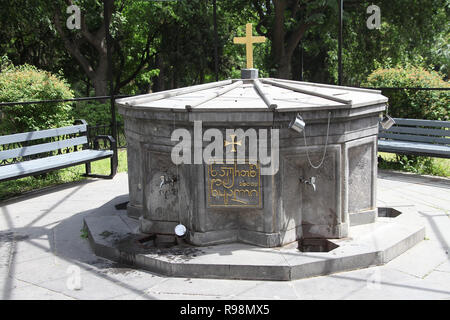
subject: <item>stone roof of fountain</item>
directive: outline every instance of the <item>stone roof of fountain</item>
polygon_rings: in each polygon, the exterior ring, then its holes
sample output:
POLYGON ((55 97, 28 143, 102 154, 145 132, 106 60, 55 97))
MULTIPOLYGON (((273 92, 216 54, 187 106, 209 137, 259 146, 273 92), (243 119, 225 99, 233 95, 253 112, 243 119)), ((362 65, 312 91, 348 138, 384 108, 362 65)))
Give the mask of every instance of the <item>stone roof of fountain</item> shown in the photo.
POLYGON ((115 102, 120 106, 135 108, 140 110, 189 112, 226 111, 275 111, 282 112, 348 108, 355 108, 385 103, 389 100, 377 90, 295 81, 267 78, 258 79, 239 79, 227 80, 188 87, 148 94, 119 99, 115 102))

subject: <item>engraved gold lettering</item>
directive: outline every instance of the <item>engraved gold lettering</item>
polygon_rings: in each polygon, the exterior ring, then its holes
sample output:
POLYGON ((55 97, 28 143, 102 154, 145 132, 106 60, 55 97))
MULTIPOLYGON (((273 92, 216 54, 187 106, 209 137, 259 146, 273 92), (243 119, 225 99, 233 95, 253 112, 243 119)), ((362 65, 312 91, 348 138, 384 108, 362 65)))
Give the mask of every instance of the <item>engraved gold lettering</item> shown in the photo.
POLYGON ((208 166, 208 177, 209 183, 208 194, 208 203, 210 206, 225 207, 233 206, 240 207, 261 207, 261 191, 259 171, 259 164, 252 164, 246 163, 242 164, 235 161, 234 163, 222 164, 217 164, 213 163, 208 166))

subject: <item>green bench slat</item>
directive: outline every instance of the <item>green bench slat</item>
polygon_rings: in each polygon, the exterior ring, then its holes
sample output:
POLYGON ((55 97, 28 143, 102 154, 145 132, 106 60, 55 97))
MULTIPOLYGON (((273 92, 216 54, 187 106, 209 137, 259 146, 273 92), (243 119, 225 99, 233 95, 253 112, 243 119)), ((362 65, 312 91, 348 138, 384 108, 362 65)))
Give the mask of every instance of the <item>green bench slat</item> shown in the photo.
POLYGON ((411 142, 404 141, 384 140, 378 140, 378 151, 384 152, 388 152, 406 154, 410 154, 435 156, 447 158, 450 158, 450 147, 448 146, 428 144, 429 143, 411 142))
POLYGON ((51 169, 55 169, 74 165, 83 163, 94 160, 99 160, 103 158, 107 158, 113 156, 113 151, 109 150, 84 150, 76 152, 32 160, 8 165, 0 167, 0 180, 6 179, 19 176, 26 176, 31 175, 34 173, 43 172, 51 169))
POLYGON ((424 142, 442 144, 447 145, 445 144, 450 144, 450 140, 449 138, 445 138, 433 136, 429 136, 415 135, 390 133, 386 131, 384 131, 379 133, 379 138, 383 138, 388 139, 406 141, 424 142))
POLYGON ((450 128, 450 123, 449 121, 429 120, 413 119, 401 118, 394 118, 395 122, 399 125, 416 126, 422 126, 433 127, 442 128, 440 127, 450 128))
POLYGON ((87 131, 87 126, 83 124, 81 125, 70 126, 64 127, 37 131, 21 133, 3 136, 0 136, 0 145, 21 142, 47 138, 71 134, 82 133, 87 131))
POLYGON ((8 150, 0 151, 0 160, 2 160, 37 154, 66 148, 74 146, 86 144, 88 141, 86 136, 80 137, 42 144, 26 147, 19 148, 8 150))
POLYGON ((418 135, 434 136, 443 137, 450 137, 450 130, 437 129, 425 128, 417 127, 397 126, 393 125, 389 130, 385 130, 381 128, 380 127, 380 132, 382 133, 386 132, 387 133, 408 133, 418 135))

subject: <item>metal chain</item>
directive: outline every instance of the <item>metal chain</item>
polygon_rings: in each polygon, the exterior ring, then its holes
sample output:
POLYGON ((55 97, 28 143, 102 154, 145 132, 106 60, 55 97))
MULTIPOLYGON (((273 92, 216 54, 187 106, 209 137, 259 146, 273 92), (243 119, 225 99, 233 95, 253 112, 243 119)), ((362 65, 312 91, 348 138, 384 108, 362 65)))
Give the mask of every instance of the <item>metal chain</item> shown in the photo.
MULTIPOLYGON (((176 169, 177 173, 176 178, 177 176, 178 190, 177 194, 178 200, 178 216, 179 224, 181 224, 181 209, 180 192, 180 185, 181 187, 179 172, 179 166, 180 165, 176 164, 176 169)), ((173 131, 175 131, 175 113, 172 109, 173 115, 173 131)))
POLYGON ((304 143, 306 148, 306 153, 308 161, 311 167, 315 169, 319 169, 322 165, 324 161, 326 154, 328 142, 329 134, 330 122, 331 116, 331 112, 328 113, 328 118, 327 133, 324 151, 323 154, 322 159, 318 165, 316 166, 313 165, 310 158, 308 150, 308 146, 307 146, 305 130, 303 130, 304 143))

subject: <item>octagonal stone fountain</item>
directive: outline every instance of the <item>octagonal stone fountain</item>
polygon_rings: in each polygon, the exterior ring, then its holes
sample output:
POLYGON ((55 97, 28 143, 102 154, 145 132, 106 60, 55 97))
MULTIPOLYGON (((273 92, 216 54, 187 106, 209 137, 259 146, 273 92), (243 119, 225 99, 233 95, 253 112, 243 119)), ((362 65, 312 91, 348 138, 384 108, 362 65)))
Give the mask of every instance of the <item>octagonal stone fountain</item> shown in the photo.
POLYGON ((379 216, 376 203, 377 155, 377 138, 380 113, 385 110, 387 99, 375 90, 257 77, 257 70, 243 70, 242 79, 234 79, 117 100, 119 111, 124 117, 128 159, 129 200, 127 211, 128 217, 85 218, 90 240, 97 254, 143 268, 174 276, 287 280, 385 263, 422 239, 425 231, 414 219, 413 208, 401 209, 402 214, 395 217, 379 216), (183 163, 173 163, 173 153, 181 139, 173 134, 177 129, 193 139, 183 163), (201 158, 213 139, 207 132, 222 136, 213 156, 223 155, 223 161, 201 158), (255 140, 259 149, 271 156, 271 161, 261 161, 250 149, 255 140), (124 219, 134 220, 140 230, 132 230, 124 219), (106 230, 117 235, 109 239, 98 237, 106 230), (183 228, 182 237, 175 235, 176 226, 183 228))
MULTIPOLYGON (((128 151, 130 201, 128 211, 131 216, 141 217, 141 232, 166 234, 171 233, 180 222, 188 228, 188 242, 200 246, 238 241, 268 247, 276 247, 303 238, 347 238, 350 224, 375 222, 377 158, 376 154, 379 114, 384 110, 387 99, 377 91, 270 79, 237 79, 119 100, 119 111, 124 117, 128 151), (279 127, 279 170, 274 176, 258 174, 245 182, 256 182, 254 201, 242 204, 236 201, 227 203, 211 194, 214 190, 210 188, 211 172, 209 163, 175 165, 170 158, 175 143, 171 139, 171 133, 178 128, 185 128, 194 137, 194 121, 201 121, 202 133, 211 128, 216 128, 224 133, 224 140, 232 140, 225 133, 225 129, 249 129, 272 131, 279 127), (305 123, 306 147, 302 135, 287 128, 299 112, 305 123), (320 162, 327 142, 327 148, 323 165, 315 170, 309 163, 306 149, 313 165, 320 162), (307 180, 315 177, 314 188, 299 179, 307 180), (161 186, 161 178, 175 182, 161 186), (328 114, 331 123, 328 130, 328 114)), ((225 156, 233 152, 230 144, 223 151, 225 156)), ((236 180, 235 188, 240 188, 236 180)))

